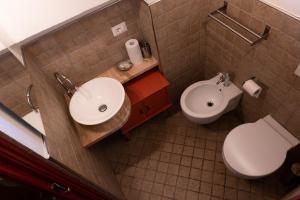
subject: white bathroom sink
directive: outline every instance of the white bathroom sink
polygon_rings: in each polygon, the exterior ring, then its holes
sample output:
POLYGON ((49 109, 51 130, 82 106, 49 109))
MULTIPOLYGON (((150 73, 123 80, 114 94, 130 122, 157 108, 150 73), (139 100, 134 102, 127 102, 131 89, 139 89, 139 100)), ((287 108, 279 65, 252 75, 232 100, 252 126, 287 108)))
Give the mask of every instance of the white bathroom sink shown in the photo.
POLYGON ((125 99, 125 91, 123 85, 118 81, 111 78, 104 77, 93 79, 80 86, 71 99, 69 106, 70 113, 73 119, 77 122, 84 125, 94 125, 103 123, 107 121, 116 115, 121 108, 125 99))

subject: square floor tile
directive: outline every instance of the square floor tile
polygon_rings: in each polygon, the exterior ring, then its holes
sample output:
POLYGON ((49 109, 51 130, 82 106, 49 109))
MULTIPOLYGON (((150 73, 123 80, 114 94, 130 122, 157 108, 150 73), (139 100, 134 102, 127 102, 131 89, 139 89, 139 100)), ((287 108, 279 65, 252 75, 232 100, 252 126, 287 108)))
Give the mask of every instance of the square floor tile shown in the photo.
POLYGON ((194 148, 189 146, 184 146, 183 151, 183 155, 188 156, 193 156, 193 152, 194 148))
POLYGON ((223 162, 222 153, 222 146, 225 138, 228 132, 239 124, 239 120, 231 113, 227 114, 215 123, 204 126, 195 124, 185 119, 181 112, 172 112, 167 115, 159 115, 131 132, 131 140, 127 141, 116 135, 112 135, 105 143, 105 151, 110 161, 117 179, 127 200, 168 200, 172 199, 181 200, 215 200, 219 199, 238 200, 252 200, 265 199, 272 200, 279 199, 279 194, 280 185, 277 177, 268 177, 262 180, 255 180, 251 181, 243 180, 235 176, 227 169, 223 162))
POLYGON ((175 195, 175 186, 173 186, 165 185, 164 187, 163 196, 173 199, 175 195))
POLYGON ((200 188, 200 181, 196 180, 190 179, 188 185, 188 190, 192 191, 199 192, 200 188))
POLYGON ((155 180, 154 181, 155 183, 159 183, 164 184, 166 180, 167 174, 166 173, 158 172, 157 172, 155 176, 155 180))
POLYGON ((190 169, 190 167, 182 166, 182 164, 179 168, 179 176, 185 177, 189 177, 191 167, 190 169))
POLYGON ((192 157, 186 156, 182 156, 181 161, 181 165, 189 167, 191 167, 192 163, 192 157))
POLYGON ((200 192, 205 194, 209 194, 210 195, 212 191, 212 184, 204 182, 201 182, 200 188, 200 192))

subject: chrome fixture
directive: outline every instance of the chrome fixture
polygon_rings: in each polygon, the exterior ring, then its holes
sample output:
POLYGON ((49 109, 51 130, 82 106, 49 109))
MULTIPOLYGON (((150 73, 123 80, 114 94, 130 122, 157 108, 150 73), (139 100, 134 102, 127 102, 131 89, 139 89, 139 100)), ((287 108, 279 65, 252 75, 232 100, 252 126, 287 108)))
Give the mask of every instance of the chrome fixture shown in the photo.
POLYGON ((247 42, 252 46, 254 45, 262 40, 267 39, 268 36, 271 29, 271 27, 267 25, 266 25, 263 33, 259 34, 253 31, 226 14, 228 13, 227 12, 228 4, 225 0, 223 7, 220 8, 210 13, 208 16, 222 25, 240 37, 247 42))
POLYGON ((38 106, 33 105, 31 94, 31 92, 33 87, 32 83, 27 89, 26 96, 27 103, 32 110, 36 112, 38 112, 38 106))
POLYGON ((216 84, 219 85, 221 83, 223 83, 224 86, 227 87, 230 85, 230 77, 229 73, 218 73, 218 75, 221 74, 220 78, 219 79, 216 84))
POLYGON ((59 83, 65 90, 69 96, 72 96, 78 89, 72 82, 69 78, 64 75, 57 72, 55 72, 54 75, 56 79, 59 83))

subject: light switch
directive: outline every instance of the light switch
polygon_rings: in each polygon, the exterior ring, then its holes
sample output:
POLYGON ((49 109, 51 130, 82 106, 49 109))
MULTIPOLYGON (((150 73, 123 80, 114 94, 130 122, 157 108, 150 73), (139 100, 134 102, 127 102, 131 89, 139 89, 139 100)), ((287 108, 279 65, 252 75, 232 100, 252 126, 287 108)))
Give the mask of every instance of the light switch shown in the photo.
POLYGON ((300 76, 300 63, 299 63, 297 68, 296 69, 295 73, 299 78, 300 76))
POLYGON ((114 36, 115 37, 127 31, 127 26, 125 22, 123 22, 111 28, 114 36))

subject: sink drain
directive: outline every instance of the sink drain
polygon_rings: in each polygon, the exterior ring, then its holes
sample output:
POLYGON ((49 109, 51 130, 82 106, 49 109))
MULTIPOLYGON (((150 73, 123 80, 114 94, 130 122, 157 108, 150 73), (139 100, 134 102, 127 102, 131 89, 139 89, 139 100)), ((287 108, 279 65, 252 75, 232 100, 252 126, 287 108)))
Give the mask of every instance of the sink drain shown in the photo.
POLYGON ((103 104, 99 106, 98 109, 100 112, 105 112, 107 109, 107 105, 103 104))
POLYGON ((207 106, 210 107, 214 106, 214 103, 212 102, 207 102, 207 106))

